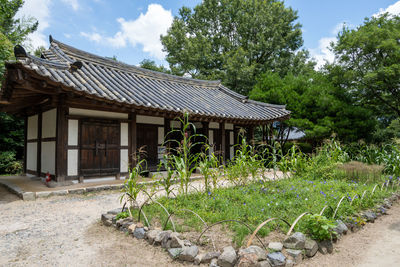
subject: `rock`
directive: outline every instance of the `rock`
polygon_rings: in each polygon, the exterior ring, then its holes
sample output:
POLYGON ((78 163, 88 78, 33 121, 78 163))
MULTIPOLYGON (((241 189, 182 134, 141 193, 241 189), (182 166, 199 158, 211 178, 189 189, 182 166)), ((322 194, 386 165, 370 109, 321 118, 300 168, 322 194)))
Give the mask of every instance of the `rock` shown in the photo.
POLYGON ((237 256, 235 251, 233 247, 231 246, 229 246, 224 248, 222 253, 218 258, 217 264, 222 267, 231 267, 235 265, 237 260, 237 256))
POLYGON ((306 239, 305 245, 304 249, 307 257, 312 257, 316 254, 318 250, 318 246, 317 242, 311 239, 306 239))
POLYGON ((362 216, 366 219, 367 222, 375 223, 374 222, 377 217, 375 213, 370 211, 365 211, 362 216))
POLYGON ((50 191, 43 191, 39 192, 36 192, 36 198, 46 198, 50 196, 51 196, 52 192, 50 191))
POLYGON ((242 254, 239 259, 237 267, 256 267, 258 263, 258 258, 257 254, 253 253, 244 253, 246 254, 242 254))
POLYGON ((210 263, 212 259, 217 259, 221 254, 221 253, 217 251, 215 252, 210 252, 199 254, 196 257, 194 262, 198 265, 198 264, 203 263, 210 263))
POLYGON ((70 189, 68 190, 69 194, 83 194, 87 191, 86 190, 85 188, 77 188, 73 189, 70 189))
POLYGON ((271 265, 268 260, 264 261, 261 261, 257 263, 256 267, 271 267, 271 265))
POLYGON ((289 237, 285 239, 283 245, 285 248, 292 249, 304 249, 306 238, 304 234, 299 232, 296 232, 289 237))
POLYGON ((286 262, 285 267, 293 267, 295 264, 292 260, 288 259, 286 262))
POLYGON ((136 227, 136 224, 133 223, 128 227, 128 231, 130 234, 133 233, 136 227))
POLYGON ((257 261, 260 261, 267 260, 267 252, 263 249, 260 247, 252 245, 247 248, 243 249, 240 249, 238 254, 239 254, 240 258, 241 257, 246 254, 256 254, 257 256, 257 261))
POLYGON ((274 253, 270 253, 267 255, 270 265, 273 267, 283 267, 285 266, 286 258, 281 252, 272 252, 274 253))
POLYGON ((283 247, 283 244, 279 242, 270 242, 268 246, 268 248, 274 251, 274 252, 278 252, 282 251, 283 247))
POLYGON ((347 226, 343 223, 344 222, 340 220, 336 220, 337 225, 336 226, 333 230, 339 235, 347 234, 348 230, 347 226))
POLYGON ((101 219, 101 220, 105 226, 111 226, 112 224, 112 220, 114 216, 110 214, 102 214, 101 219))
POLYGON ((295 264, 299 264, 303 259, 303 252, 300 250, 298 250, 286 249, 286 253, 292 258, 295 264))
POLYGON ((133 233, 133 236, 138 239, 144 239, 145 237, 145 233, 146 233, 143 228, 135 227, 135 229, 133 233))
POLYGON ((384 200, 383 204, 382 204, 384 208, 389 209, 391 208, 392 204, 389 200, 384 200))
POLYGON ((161 242, 165 239, 167 239, 168 241, 169 235, 173 232, 170 230, 166 231, 160 231, 157 235, 154 240, 154 244, 157 245, 161 245, 161 242))
POLYGON ((332 241, 328 240, 324 240, 326 241, 322 241, 318 242, 318 250, 321 254, 326 255, 328 252, 329 254, 333 252, 333 245, 332 241))
POLYGON ((383 215, 387 215, 388 213, 387 212, 387 208, 386 210, 383 206, 379 206, 378 208, 377 206, 377 212, 383 215))
POLYGON ((116 215, 122 212, 122 208, 116 208, 118 209, 114 209, 107 212, 109 214, 116 215))
POLYGON ((180 260, 184 261, 193 262, 199 251, 197 246, 192 246, 188 247, 184 247, 182 252, 180 253, 179 258, 180 260))
POLYGON ((25 201, 34 201, 36 198, 35 192, 25 192, 23 193, 22 194, 22 199, 25 201))
POLYGON ((153 245, 154 241, 160 232, 159 230, 151 230, 147 232, 146 233, 146 239, 147 239, 149 244, 153 245))
POLYGON ((181 253, 182 253, 183 249, 181 248, 171 248, 167 250, 169 255, 172 259, 174 259, 178 258, 181 253))
POLYGON ((170 238, 169 236, 170 240, 169 247, 171 248, 175 248, 184 247, 185 245, 184 246, 184 241, 179 238, 181 234, 174 232, 172 234, 171 232, 170 238))
POLYGON ((212 259, 210 264, 209 267, 220 267, 217 262, 219 261, 216 259, 212 259))
POLYGON ((53 191, 52 194, 54 196, 64 196, 68 194, 68 190, 56 190, 58 191, 53 191))

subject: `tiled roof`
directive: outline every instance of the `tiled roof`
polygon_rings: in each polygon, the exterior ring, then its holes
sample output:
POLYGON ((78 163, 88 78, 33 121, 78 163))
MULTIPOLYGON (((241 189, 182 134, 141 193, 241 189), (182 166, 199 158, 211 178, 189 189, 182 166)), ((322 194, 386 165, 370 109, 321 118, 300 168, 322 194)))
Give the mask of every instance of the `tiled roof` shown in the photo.
POLYGON ((23 67, 34 71, 39 75, 77 91, 109 100, 131 105, 138 109, 142 107, 155 109, 163 111, 181 112, 185 110, 195 115, 222 118, 263 121, 269 121, 288 118, 290 113, 284 106, 275 105, 249 100, 245 97, 224 87, 219 81, 207 81, 193 79, 161 73, 141 68, 91 54, 64 44, 51 38, 50 48, 42 53, 42 59, 30 55, 26 58, 19 58, 18 61, 23 67), (82 67, 75 71, 70 72, 70 65, 77 61, 82 62, 82 67))

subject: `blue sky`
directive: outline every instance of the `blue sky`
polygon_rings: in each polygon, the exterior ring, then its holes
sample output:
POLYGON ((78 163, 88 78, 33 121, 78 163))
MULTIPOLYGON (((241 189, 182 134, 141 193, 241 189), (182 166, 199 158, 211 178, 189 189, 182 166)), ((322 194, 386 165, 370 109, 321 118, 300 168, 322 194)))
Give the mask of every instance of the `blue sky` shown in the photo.
MULTIPOLYGON (((165 33, 181 6, 195 7, 201 0, 180 0, 174 1, 160 0, 25 0, 25 4, 17 16, 33 16, 39 20, 39 30, 30 36, 30 47, 48 46, 48 35, 52 34, 54 38, 81 49, 103 56, 117 56, 118 60, 135 65, 145 58, 154 59, 157 63, 167 65, 164 59, 165 54, 161 51, 162 46, 158 39, 159 35, 165 33)), ((326 47, 334 39, 344 22, 352 28, 361 24, 365 18, 383 11, 388 11, 396 14, 400 14, 400 1, 390 0, 285 0, 286 5, 298 11, 299 18, 297 22, 302 23, 304 47, 309 50, 312 56, 321 64, 326 60, 333 60, 333 55, 326 47)))

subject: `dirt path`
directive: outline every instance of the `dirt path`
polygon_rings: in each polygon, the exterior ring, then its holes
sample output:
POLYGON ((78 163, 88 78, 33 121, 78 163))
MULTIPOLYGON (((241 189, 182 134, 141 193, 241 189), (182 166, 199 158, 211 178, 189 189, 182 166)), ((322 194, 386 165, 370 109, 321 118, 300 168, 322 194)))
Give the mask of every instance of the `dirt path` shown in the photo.
POLYGON ((110 227, 104 227, 99 221, 101 213, 119 207, 118 197, 119 193, 106 193, 84 196, 53 197, 48 199, 43 199, 31 202, 24 202, 14 198, 6 191, 0 189, 0 199, 5 201, 0 203, 0 266, 161 266, 182 266, 171 260, 161 248, 155 248, 144 242, 136 240, 110 227))
POLYGON ((301 266, 328 266, 332 267, 337 266, 343 267, 352 266, 374 267, 395 266, 400 266, 400 205, 396 204, 392 208, 388 210, 388 215, 379 218, 372 224, 368 224, 361 230, 355 233, 351 233, 343 237, 338 243, 334 245, 334 254, 323 256, 319 254, 315 257, 309 260, 305 260, 301 266))

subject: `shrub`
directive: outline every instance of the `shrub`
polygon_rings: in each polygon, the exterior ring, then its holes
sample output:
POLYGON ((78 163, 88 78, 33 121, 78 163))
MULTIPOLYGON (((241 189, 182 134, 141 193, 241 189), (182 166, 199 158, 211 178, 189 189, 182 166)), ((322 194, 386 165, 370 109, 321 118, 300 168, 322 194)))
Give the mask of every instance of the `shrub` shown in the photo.
POLYGON ((23 170, 23 166, 22 162, 16 160, 16 153, 12 151, 3 151, 5 152, 0 152, 0 173, 5 174, 17 174, 22 172, 23 170))
POLYGON ((332 231, 335 227, 335 225, 333 221, 328 219, 324 216, 316 214, 312 214, 314 215, 306 215, 305 222, 305 226, 306 232, 312 239, 320 241, 331 239, 336 236, 336 232, 332 231))

